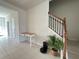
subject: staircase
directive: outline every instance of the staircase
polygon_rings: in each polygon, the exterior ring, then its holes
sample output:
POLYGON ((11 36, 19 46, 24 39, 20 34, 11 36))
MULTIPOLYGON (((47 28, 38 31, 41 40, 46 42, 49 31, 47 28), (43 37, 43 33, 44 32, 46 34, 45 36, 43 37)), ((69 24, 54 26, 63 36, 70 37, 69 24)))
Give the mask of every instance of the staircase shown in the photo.
POLYGON ((54 15, 50 12, 48 12, 49 16, 49 28, 55 32, 61 37, 63 38, 64 48, 63 49, 63 53, 62 51, 63 56, 62 59, 68 59, 67 56, 67 35, 66 22, 66 18, 64 17, 63 19, 54 15))

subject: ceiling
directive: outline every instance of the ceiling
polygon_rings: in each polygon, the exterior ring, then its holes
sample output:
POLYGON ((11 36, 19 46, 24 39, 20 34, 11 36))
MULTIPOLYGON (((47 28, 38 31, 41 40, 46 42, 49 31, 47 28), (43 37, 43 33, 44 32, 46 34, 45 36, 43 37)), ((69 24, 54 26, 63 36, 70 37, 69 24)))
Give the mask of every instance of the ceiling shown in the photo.
POLYGON ((46 0, 3 0, 14 5, 20 8, 27 10, 27 9, 32 7, 46 0))
POLYGON ((2 6, 0 6, 0 16, 5 17, 11 14, 17 13, 14 11, 14 10, 6 8, 2 6))

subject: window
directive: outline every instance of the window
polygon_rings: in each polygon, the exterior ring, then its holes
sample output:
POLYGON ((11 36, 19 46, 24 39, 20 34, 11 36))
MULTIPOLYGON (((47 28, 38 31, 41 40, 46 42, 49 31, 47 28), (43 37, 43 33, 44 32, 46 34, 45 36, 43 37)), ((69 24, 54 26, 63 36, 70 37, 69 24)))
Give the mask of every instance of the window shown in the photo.
POLYGON ((5 17, 0 17, 0 36, 6 36, 4 37, 8 36, 7 29, 7 23, 5 17))

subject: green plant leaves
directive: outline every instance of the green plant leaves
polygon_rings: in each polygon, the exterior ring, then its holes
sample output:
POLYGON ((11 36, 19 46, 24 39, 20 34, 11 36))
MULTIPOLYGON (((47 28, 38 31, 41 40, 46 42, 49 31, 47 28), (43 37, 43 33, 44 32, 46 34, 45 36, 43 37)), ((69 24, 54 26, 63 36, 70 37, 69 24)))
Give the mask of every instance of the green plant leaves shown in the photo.
POLYGON ((48 45, 49 49, 56 48, 54 49, 59 50, 63 49, 63 41, 60 40, 62 39, 55 37, 57 36, 49 36, 48 45))

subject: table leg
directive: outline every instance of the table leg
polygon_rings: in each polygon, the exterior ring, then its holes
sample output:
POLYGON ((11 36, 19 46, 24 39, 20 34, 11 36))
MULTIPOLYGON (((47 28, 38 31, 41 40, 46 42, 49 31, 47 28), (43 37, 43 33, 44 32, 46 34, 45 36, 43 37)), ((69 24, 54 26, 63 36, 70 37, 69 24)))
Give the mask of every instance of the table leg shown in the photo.
POLYGON ((29 39, 30 37, 30 49, 32 46, 32 40, 31 39, 32 37, 30 35, 29 39))

